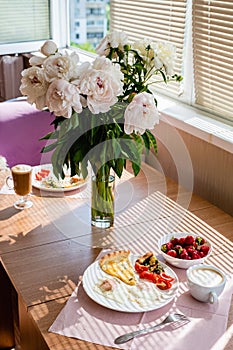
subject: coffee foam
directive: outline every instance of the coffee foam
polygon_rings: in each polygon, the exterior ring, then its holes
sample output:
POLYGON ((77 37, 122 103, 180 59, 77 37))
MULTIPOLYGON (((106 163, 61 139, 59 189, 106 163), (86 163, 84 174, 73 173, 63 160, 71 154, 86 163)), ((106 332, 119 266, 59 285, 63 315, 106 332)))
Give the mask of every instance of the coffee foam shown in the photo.
POLYGON ((192 269, 190 272, 190 273, 189 277, 192 282, 197 284, 201 286, 211 287, 216 286, 222 283, 224 280, 223 276, 216 270, 213 269, 208 267, 204 268, 200 267, 201 268, 192 269))
POLYGON ((20 164, 13 166, 11 169, 12 172, 15 173, 20 173, 22 174, 30 172, 32 168, 31 167, 30 165, 20 164))

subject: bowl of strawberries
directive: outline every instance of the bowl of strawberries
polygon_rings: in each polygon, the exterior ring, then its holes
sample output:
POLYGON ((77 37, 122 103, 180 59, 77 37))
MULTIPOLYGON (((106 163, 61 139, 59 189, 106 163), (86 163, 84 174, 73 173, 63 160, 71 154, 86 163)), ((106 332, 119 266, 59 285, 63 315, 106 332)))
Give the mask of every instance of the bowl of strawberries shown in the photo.
POLYGON ((186 269, 193 265, 203 263, 206 258, 210 256, 212 249, 211 243, 204 238, 201 234, 196 234, 189 232, 172 232, 160 238, 158 242, 158 247, 165 260, 172 265, 178 268, 186 269))

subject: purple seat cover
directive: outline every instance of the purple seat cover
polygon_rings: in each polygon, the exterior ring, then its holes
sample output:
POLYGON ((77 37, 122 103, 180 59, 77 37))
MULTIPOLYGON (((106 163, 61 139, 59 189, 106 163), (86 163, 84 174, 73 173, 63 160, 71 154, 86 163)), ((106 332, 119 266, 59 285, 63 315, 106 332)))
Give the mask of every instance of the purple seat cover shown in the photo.
POLYGON ((16 164, 22 163, 31 165, 33 166, 41 164, 50 163, 51 156, 51 152, 42 154, 41 149, 48 142, 38 140, 49 132, 53 130, 53 128, 50 124, 54 118, 49 112, 37 110, 36 108, 25 101, 14 101, 12 102, 4 102, 0 103, 0 155, 4 156, 7 160, 8 165, 11 167, 16 164))

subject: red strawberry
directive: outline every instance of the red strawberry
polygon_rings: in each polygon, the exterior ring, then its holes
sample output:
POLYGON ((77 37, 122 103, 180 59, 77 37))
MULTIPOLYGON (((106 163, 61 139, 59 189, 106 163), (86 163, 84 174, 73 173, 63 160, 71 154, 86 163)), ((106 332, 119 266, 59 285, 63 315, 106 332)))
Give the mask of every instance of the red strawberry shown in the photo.
POLYGON ((191 255, 194 250, 195 249, 191 246, 190 246, 186 247, 187 254, 188 253, 191 257, 191 255))
POLYGON ((194 259, 200 259, 200 257, 199 253, 195 250, 191 253, 191 257, 194 261, 194 259))
POLYGON ((190 235, 189 235, 185 237, 185 245, 193 245, 193 244, 195 241, 194 237, 190 235))
POLYGON ((197 237, 196 237, 195 241, 197 244, 198 245, 202 245, 207 242, 206 241, 204 238, 203 238, 199 236, 197 237))
POLYGON ((174 246, 178 244, 179 244, 179 239, 174 237, 169 241, 174 245, 172 246, 174 246))
POLYGON ((176 258, 177 256, 177 252, 173 249, 172 249, 168 251, 167 254, 168 255, 176 258))
POLYGON ((189 245, 185 246, 185 249, 188 250, 189 249, 194 250, 196 248, 192 245, 189 245))
POLYGON ((162 251, 165 252, 165 253, 173 248, 173 246, 171 242, 169 242, 167 243, 162 245, 161 248, 162 251))
POLYGON ((168 242, 167 244, 166 242, 167 250, 169 250, 173 249, 173 244, 171 242, 168 242))
POLYGON ((191 258, 187 252, 188 251, 183 250, 185 251, 182 251, 181 255, 180 253, 180 258, 184 260, 191 260, 191 258))
POLYGON ((180 245, 175 245, 174 249, 175 249, 178 255, 180 255, 183 250, 183 247, 180 245))
POLYGON ((179 238, 178 244, 182 246, 183 247, 185 243, 185 237, 180 237, 182 238, 179 238))
POLYGON ((200 247, 200 252, 203 252, 205 257, 208 253, 210 248, 208 248, 210 247, 205 245, 200 247))

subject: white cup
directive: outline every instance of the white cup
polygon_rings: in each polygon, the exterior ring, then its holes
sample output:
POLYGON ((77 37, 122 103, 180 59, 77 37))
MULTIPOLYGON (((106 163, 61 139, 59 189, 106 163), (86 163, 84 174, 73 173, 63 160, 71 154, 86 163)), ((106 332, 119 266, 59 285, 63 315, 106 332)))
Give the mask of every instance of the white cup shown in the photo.
POLYGON ((212 304, 216 302, 219 296, 222 292, 225 286, 226 282, 226 276, 221 270, 214 266, 205 264, 196 264, 198 265, 191 266, 186 272, 188 286, 191 294, 194 298, 202 302, 208 302, 212 304))

